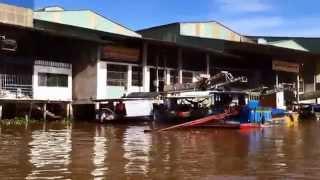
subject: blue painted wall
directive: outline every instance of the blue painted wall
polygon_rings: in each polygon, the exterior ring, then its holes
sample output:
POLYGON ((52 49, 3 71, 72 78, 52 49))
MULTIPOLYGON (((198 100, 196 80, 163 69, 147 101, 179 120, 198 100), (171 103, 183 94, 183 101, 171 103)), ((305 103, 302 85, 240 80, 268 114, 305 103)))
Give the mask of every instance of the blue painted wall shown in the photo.
POLYGON ((27 8, 34 9, 34 0, 0 0, 0 4, 1 3, 12 5, 23 7, 27 8))

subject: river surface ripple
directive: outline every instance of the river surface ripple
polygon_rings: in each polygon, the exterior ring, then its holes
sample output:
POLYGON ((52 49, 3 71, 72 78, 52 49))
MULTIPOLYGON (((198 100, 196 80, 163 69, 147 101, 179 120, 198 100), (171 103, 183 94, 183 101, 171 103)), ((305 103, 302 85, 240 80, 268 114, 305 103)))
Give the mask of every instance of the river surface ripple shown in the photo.
POLYGON ((315 121, 306 121, 290 127, 278 126, 257 130, 250 130, 244 131, 234 130, 201 129, 172 131, 160 133, 144 133, 144 130, 150 128, 149 124, 129 125, 104 125, 85 122, 64 123, 60 122, 41 123, 24 126, 0 126, 0 180, 13 179, 43 180, 62 179, 85 180, 90 179, 100 180, 105 179, 203 179, 220 179, 224 180, 235 179, 253 180, 258 179, 320 179, 320 123, 315 121))

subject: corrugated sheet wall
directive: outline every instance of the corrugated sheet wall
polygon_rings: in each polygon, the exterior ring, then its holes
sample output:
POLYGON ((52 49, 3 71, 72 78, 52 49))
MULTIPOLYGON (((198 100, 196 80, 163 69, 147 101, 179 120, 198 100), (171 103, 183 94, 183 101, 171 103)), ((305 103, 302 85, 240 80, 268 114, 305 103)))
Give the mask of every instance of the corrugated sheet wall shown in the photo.
POLYGON ((0 22, 10 24, 18 25, 28 27, 33 27, 33 10, 28 8, 20 7, 6 4, 0 3, 0 22))
POLYGON ((32 9, 34 8, 34 0, 0 0, 0 3, 5 4, 16 6, 21 7, 32 9))

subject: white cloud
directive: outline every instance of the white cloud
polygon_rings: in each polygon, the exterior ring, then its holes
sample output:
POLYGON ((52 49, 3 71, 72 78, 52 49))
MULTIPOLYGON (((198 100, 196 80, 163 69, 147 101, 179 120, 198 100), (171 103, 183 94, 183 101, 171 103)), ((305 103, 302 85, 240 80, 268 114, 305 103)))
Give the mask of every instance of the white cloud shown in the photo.
POLYGON ((276 28, 281 26, 285 23, 283 18, 276 16, 270 16, 272 17, 264 16, 258 16, 256 17, 240 18, 236 18, 223 20, 223 23, 239 32, 243 34, 250 34, 260 32, 267 31, 271 29, 276 28))
POLYGON ((246 17, 234 18, 226 19, 222 19, 219 21, 228 26, 238 32, 245 35, 252 35, 283 36, 293 36, 314 37, 320 37, 320 22, 318 21, 320 17, 302 17, 293 19, 293 18, 277 16, 254 16, 250 17, 248 16, 246 17))
POLYGON ((223 12, 225 11, 230 12, 235 12, 233 13, 239 12, 243 13, 244 12, 264 12, 272 9, 272 5, 264 2, 265 1, 259 0, 214 0, 220 5, 219 10, 223 12))
POLYGON ((224 24, 234 30, 242 34, 247 35, 252 35, 285 36, 292 36, 315 37, 320 37, 320 14, 311 14, 304 16, 297 17, 295 16, 284 16, 282 12, 283 12, 284 8, 279 1, 275 0, 211 0, 215 6, 211 6, 212 8, 208 15, 208 19, 216 20, 224 24))
MULTIPOLYGON (((285 18, 283 24, 280 26, 276 27, 268 32, 264 33, 268 35, 286 36, 290 36, 309 37, 320 37, 320 21, 319 23, 320 16, 310 17, 309 15, 309 17, 289 18, 285 18)), ((262 32, 257 31, 256 33, 262 34, 262 32)))

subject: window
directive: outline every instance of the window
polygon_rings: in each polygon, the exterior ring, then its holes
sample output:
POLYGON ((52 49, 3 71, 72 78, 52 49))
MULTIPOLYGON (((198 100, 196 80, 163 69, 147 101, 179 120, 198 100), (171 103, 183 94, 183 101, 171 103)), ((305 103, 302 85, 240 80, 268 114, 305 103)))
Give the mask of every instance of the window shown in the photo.
POLYGON ((299 80, 299 93, 304 93, 304 79, 300 77, 299 80))
POLYGON ((193 73, 191 72, 183 72, 182 75, 183 83, 192 83, 193 81, 193 73))
POLYGON ((132 86, 142 86, 142 67, 132 67, 132 86))
POLYGON ((39 86, 56 87, 68 87, 68 75, 57 74, 45 73, 39 73, 38 76, 38 82, 39 86))
POLYGON ((107 85, 112 86, 127 86, 127 80, 128 74, 127 76, 128 67, 124 65, 112 65, 108 64, 107 67, 107 85))
POLYGON ((178 83, 179 77, 178 76, 178 72, 174 70, 170 70, 170 84, 174 84, 178 83))

